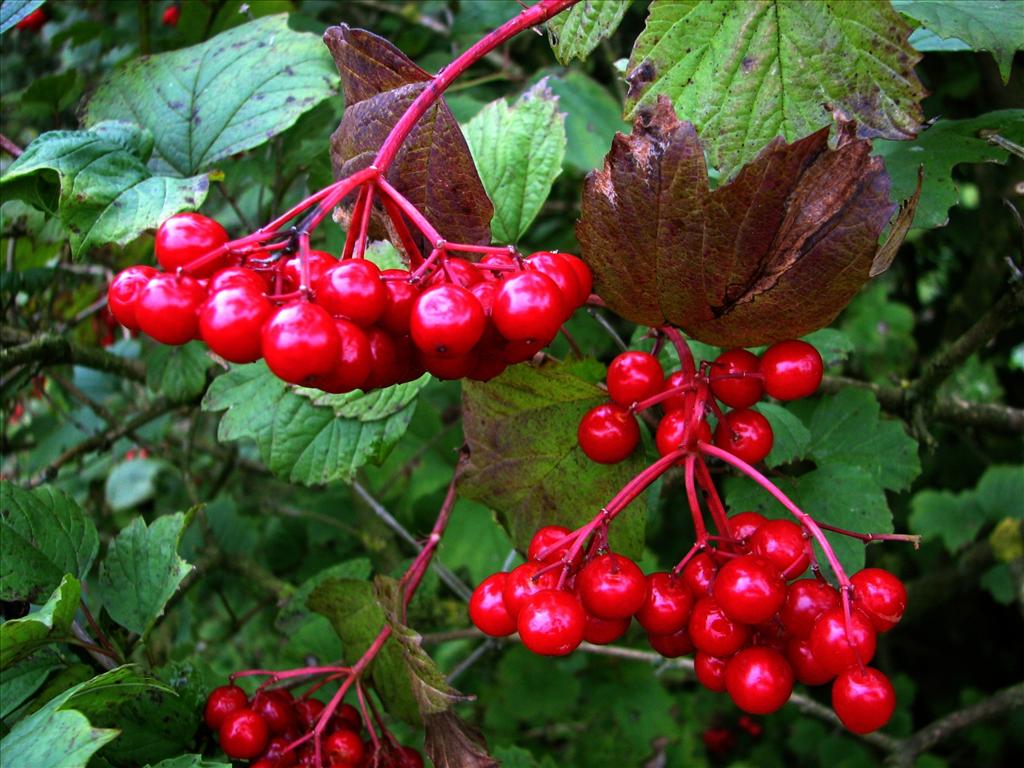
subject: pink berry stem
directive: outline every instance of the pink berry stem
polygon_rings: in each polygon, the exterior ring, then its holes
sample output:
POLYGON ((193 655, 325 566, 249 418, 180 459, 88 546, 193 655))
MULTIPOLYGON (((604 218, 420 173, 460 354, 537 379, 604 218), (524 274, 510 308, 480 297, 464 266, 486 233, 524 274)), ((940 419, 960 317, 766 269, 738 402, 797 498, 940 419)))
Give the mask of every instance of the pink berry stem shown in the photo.
POLYGON ((366 185, 366 201, 364 205, 364 214, 361 222, 356 245, 356 258, 360 259, 364 258, 368 239, 368 230, 373 211, 375 189, 374 185, 366 185))
POLYGON ((660 330, 667 336, 677 351, 681 366, 682 372, 687 379, 692 379, 696 374, 696 368, 693 355, 687 342, 678 329, 671 326, 663 326, 660 330))
POLYGON ((298 253, 300 268, 300 283, 299 290, 304 300, 310 300, 312 292, 310 283, 311 283, 309 264, 309 244, 310 236, 308 232, 303 231, 298 233, 298 253))
POLYGON ((905 542, 913 544, 915 549, 919 548, 921 539, 920 535, 905 534, 865 533, 861 533, 841 528, 817 521, 815 521, 822 529, 860 540, 866 543, 878 541, 888 541, 905 542))
POLYGON ((437 249, 445 250, 445 240, 427 219, 425 215, 410 201, 393 187, 385 178, 381 177, 377 181, 377 185, 383 195, 391 199, 420 231, 428 241, 437 249))
POLYGON ((397 236, 409 258, 410 269, 415 269, 423 262, 423 257, 418 246, 407 225, 400 208, 389 198, 381 195, 381 202, 394 227, 397 236))
MULTIPOLYGON (((488 246, 471 244, 453 243, 447 243, 446 248, 451 251, 471 253, 476 253, 484 255, 505 255, 515 257, 519 255, 515 247, 511 245, 505 246, 488 246)), ((488 265, 487 269, 504 270, 515 269, 514 267, 492 266, 488 265)))
POLYGON ((361 187, 352 210, 352 214, 347 228, 346 237, 341 256, 342 260, 348 259, 352 257, 359 234, 361 230, 361 224, 366 215, 365 205, 371 186, 368 184, 361 187))
POLYGON ((630 409, 633 413, 638 413, 675 396, 689 392, 694 392, 697 388, 696 384, 690 383, 669 388, 655 395, 633 404, 630 409))
POLYGON ((431 253, 415 271, 413 271, 408 279, 410 283, 416 283, 433 270, 435 266, 442 257, 444 252, 436 247, 431 253))
POLYGON ((687 497, 696 533, 696 543, 707 546, 708 534, 703 518, 703 513, 701 509, 695 483, 695 465, 699 458, 696 454, 690 453, 685 459, 685 481, 687 497))
POLYGON ((310 676, 324 674, 344 673, 350 671, 348 667, 330 666, 311 666, 282 671, 263 669, 253 669, 237 671, 229 675, 229 680, 233 681, 239 678, 253 676, 269 676, 273 681, 303 676, 310 676))
POLYGON ((724 541, 736 542, 730 534, 725 507, 720 498, 706 463, 701 457, 696 466, 698 482, 705 492, 708 499, 708 505, 711 511, 715 526, 724 541))

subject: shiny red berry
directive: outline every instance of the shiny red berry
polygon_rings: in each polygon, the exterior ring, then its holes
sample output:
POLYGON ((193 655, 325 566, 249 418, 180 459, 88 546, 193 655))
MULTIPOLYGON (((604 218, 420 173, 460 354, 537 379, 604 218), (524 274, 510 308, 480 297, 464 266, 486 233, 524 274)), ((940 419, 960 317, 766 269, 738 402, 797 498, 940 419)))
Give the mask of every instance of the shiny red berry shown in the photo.
MULTIPOLYGON (((665 456, 683 447, 686 439, 686 428, 689 421, 685 411, 681 410, 667 412, 659 421, 655 437, 656 448, 661 456, 665 456)), ((698 441, 711 443, 712 439, 710 427, 705 420, 701 419, 695 429, 691 430, 689 440, 691 446, 698 441)), ((683 463, 685 459, 680 459, 679 463, 683 463)))
POLYGON ((215 688, 209 695, 206 702, 204 713, 204 719, 208 727, 212 729, 218 729, 226 717, 231 713, 237 710, 244 709, 248 706, 248 698, 243 689, 234 685, 226 685, 215 688))
POLYGON ((655 634, 670 634, 684 628, 688 621, 695 599, 693 593, 681 577, 677 578, 666 572, 657 572, 647 575, 647 593, 643 604, 636 614, 637 621, 649 632, 655 634))
POLYGON ((36 8, 16 23, 15 26, 17 29, 31 32, 38 32, 44 26, 48 19, 47 15, 42 8, 36 8))
POLYGON ((731 620, 712 597, 706 597, 698 600, 693 607, 688 625, 688 632, 697 649, 716 656, 728 657, 744 646, 750 637, 751 631, 749 626, 731 620))
POLYGON ((697 680, 707 689, 716 692, 722 692, 726 691, 725 674, 728 659, 711 655, 699 650, 694 659, 694 670, 697 680))
POLYGON ((492 316, 495 325, 504 338, 514 341, 531 340, 544 346, 554 338, 566 316, 565 304, 558 286, 548 277, 538 272, 526 271, 503 280, 495 298, 492 316))
POLYGON ((410 316, 410 334, 415 345, 426 354, 432 356, 458 357, 467 355, 484 334, 486 317, 479 301, 469 290, 453 284, 444 284, 427 289, 419 295, 413 305, 410 316))
POLYGON ((443 268, 439 268, 433 273, 428 281, 428 285, 438 285, 449 282, 465 288, 470 288, 484 279, 483 275, 475 265, 465 259, 454 257, 445 257, 443 268))
POLYGON ((585 299, 580 298, 582 292, 576 270, 561 254, 545 252, 540 252, 532 255, 525 260, 526 268, 544 275, 551 279, 559 289, 562 299, 564 314, 563 319, 568 319, 577 307, 581 305, 585 299))
POLYGON ((759 371, 759 358, 745 349, 737 348, 724 351, 711 365, 710 386, 715 397, 723 403, 733 408, 748 408, 759 401, 763 393, 763 385, 759 371))
POLYGON ((751 647, 741 651, 729 660, 726 669, 726 689, 733 702, 741 709, 751 714, 765 715, 774 712, 787 702, 791 694, 794 682, 793 671, 784 657, 774 649, 762 647, 751 647))
POLYGON ((259 756, 265 749, 269 740, 269 729, 266 721, 261 715, 250 709, 245 708, 236 710, 227 715, 219 727, 219 740, 222 749, 228 757, 235 759, 249 759, 259 756))
POLYGON ((606 619, 587 613, 584 634, 584 640, 590 643, 601 645, 612 643, 621 638, 627 631, 631 623, 631 618, 615 619, 606 619))
POLYGON ((585 630, 586 619, 585 612, 578 598, 571 593, 555 589, 549 589, 537 593, 528 599, 519 612, 517 623, 520 638, 526 648, 539 655, 560 656, 570 653, 582 642, 585 630))
POLYGON ((373 359, 369 340, 361 328, 355 323, 343 318, 335 318, 334 322, 339 341, 339 354, 330 373, 315 378, 314 385, 324 391, 336 394, 349 392, 362 387, 371 374, 373 359))
POLYGON ((713 588, 714 598, 728 617, 737 622, 748 624, 760 624, 769 620, 783 604, 786 596, 786 585, 778 569, 767 559, 753 555, 745 555, 730 560, 722 566, 717 575, 713 588))
POLYGON ((837 676, 832 688, 832 707, 846 728, 854 733, 865 734, 879 729, 886 725, 894 712, 896 701, 894 688, 888 678, 876 669, 867 666, 862 673, 858 667, 852 667, 845 670, 837 676))
POLYGON ((516 622, 506 608, 503 595, 507 581, 508 573, 494 573, 480 583, 473 592, 469 602, 469 615, 473 624, 485 634, 494 637, 512 635, 516 630, 516 622))
POLYGON ((822 685, 832 680, 834 674, 825 669, 813 654, 809 640, 805 638, 791 637, 786 644, 785 653, 787 660, 792 668, 797 681, 803 684, 813 686, 822 685))
POLYGON ((206 291, 198 281, 188 276, 162 273, 154 276, 140 291, 135 307, 135 315, 140 329, 155 340, 167 345, 180 345, 197 338, 199 326, 198 313, 207 297, 206 291))
POLYGON ((729 527, 729 535, 739 543, 744 551, 749 551, 749 543, 754 534, 766 521, 763 515, 752 511, 745 511, 730 515, 727 519, 729 527))
POLYGON ((238 363, 251 363, 261 358, 261 330, 264 323, 274 310, 273 306, 264 296, 248 287, 235 287, 222 290, 209 296, 199 312, 199 331, 202 339, 212 351, 229 362, 238 363))
POLYGON ((786 401, 804 398, 816 392, 822 380, 824 368, 822 358, 812 344, 798 340, 790 340, 773 344, 761 355, 760 370, 764 378, 764 389, 770 396, 779 400, 786 401))
MULTIPOLYGON (((666 414, 676 411, 688 411, 688 401, 693 399, 693 391, 682 391, 668 397, 661 401, 661 407, 666 414)), ((661 391, 664 392, 689 385, 692 385, 692 380, 684 375, 680 370, 668 376, 665 381, 661 391)))
POLYGON ((693 652, 695 647, 686 629, 682 628, 672 633, 666 634, 660 634, 648 633, 647 637, 650 647, 665 658, 677 658, 693 652))
POLYGON ((330 733, 324 740, 322 746, 323 752, 332 764, 343 762, 358 766, 362 761, 366 752, 364 743, 358 734, 351 730, 340 730, 330 733))
POLYGON ((262 276, 250 269, 238 266, 231 266, 218 271, 210 278, 207 288, 211 295, 228 288, 248 288, 255 292, 262 294, 266 293, 268 284, 262 276))
POLYGON ((325 708, 324 703, 316 699, 308 698, 299 698, 294 705, 294 710, 298 721, 302 730, 308 731, 314 727, 320 715, 325 708))
POLYGON ((314 286, 316 303, 324 307, 330 314, 343 317, 359 325, 366 326, 373 324, 383 315, 387 307, 388 291, 381 279, 380 269, 372 262, 364 259, 345 259, 326 269, 314 286))
POLYGON ((255 712, 263 717, 271 734, 276 735, 283 735, 297 724, 293 709, 293 702, 291 696, 283 691, 269 690, 271 691, 259 691, 253 698, 251 707, 255 712))
POLYGON ((857 607, 866 614, 878 632, 883 633, 893 628, 901 619, 906 607, 907 599, 906 589, 899 578, 883 569, 873 568, 865 568, 851 577, 857 607))
POLYGON ((379 320, 380 326, 390 332, 396 334, 403 335, 409 333, 409 323, 411 310, 419 293, 418 289, 407 281, 410 275, 407 270, 395 269, 388 269, 381 272, 382 278, 399 278, 383 280, 387 295, 385 309, 379 320))
POLYGON ((606 464, 619 463, 633 453, 640 441, 640 430, 634 415, 621 406, 613 403, 607 403, 594 407, 583 416, 578 428, 578 442, 585 455, 593 461, 606 464))
POLYGON ((787 632, 795 638, 808 638, 818 618, 826 612, 840 607, 841 602, 839 592, 829 585, 817 579, 811 578, 794 581, 788 586, 786 599, 779 613, 779 618, 787 632))
POLYGON ((760 526, 750 538, 749 543, 750 552, 770 560, 786 578, 792 578, 804 572, 810 564, 810 544, 804 536, 803 527, 789 520, 768 520, 760 526))
MULTIPOLYGON (((197 213, 185 212, 170 217, 160 224, 157 230, 155 241, 155 254, 158 262, 166 272, 172 272, 213 251, 228 242, 229 236, 227 232, 217 221, 197 213)), ((189 273, 197 278, 211 277, 223 264, 223 257, 210 261, 189 273)))
POLYGON ((309 384, 317 378, 330 374, 337 364, 340 354, 340 340, 334 320, 322 307, 306 302, 298 302, 282 306, 269 317, 262 330, 262 354, 271 371, 284 381, 295 384, 309 384))
POLYGON ((682 573, 682 579, 697 599, 710 595, 713 582, 718 570, 718 566, 711 555, 706 552, 700 552, 690 559, 682 573))
POLYGON ((357 733, 361 731, 363 724, 362 716, 357 708, 352 705, 344 702, 336 711, 333 718, 338 728, 343 729, 351 730, 357 733))
POLYGON ((171 5, 164 9, 162 16, 162 25, 170 27, 176 27, 180 18, 180 7, 177 5, 171 5))
POLYGON ((771 451, 774 439, 773 431, 767 419, 760 413, 747 409, 740 409, 727 412, 719 422, 714 435, 715 445, 731 453, 749 464, 755 464, 763 460, 771 451))
POLYGON ((644 605, 648 586, 642 570, 630 559, 618 553, 608 553, 598 556, 586 563, 576 576, 576 588, 587 611, 602 618, 611 619, 625 618, 634 614, 644 605))
POLYGON ((850 623, 848 635, 843 608, 837 608, 824 613, 816 622, 809 637, 811 650, 824 669, 833 674, 837 674, 848 667, 858 664, 868 664, 873 657, 876 649, 876 631, 867 616, 855 609, 850 610, 850 623))
POLYGON ((510 616, 515 619, 525 602, 533 595, 541 591, 554 588, 557 584, 559 575, 557 570, 548 570, 540 575, 536 575, 546 566, 537 562, 527 562, 515 568, 508 574, 503 591, 504 604, 510 616))
POLYGON ((120 324, 130 330, 139 330, 136 314, 137 300, 142 290, 151 279, 159 273, 151 267, 140 265, 128 267, 120 272, 111 283, 108 290, 108 306, 111 313, 120 324))
POLYGON ((576 305, 581 306, 586 303, 591 294, 593 286, 593 275, 588 265, 581 259, 573 254, 561 253, 560 255, 575 271, 577 278, 580 292, 577 298, 576 305))

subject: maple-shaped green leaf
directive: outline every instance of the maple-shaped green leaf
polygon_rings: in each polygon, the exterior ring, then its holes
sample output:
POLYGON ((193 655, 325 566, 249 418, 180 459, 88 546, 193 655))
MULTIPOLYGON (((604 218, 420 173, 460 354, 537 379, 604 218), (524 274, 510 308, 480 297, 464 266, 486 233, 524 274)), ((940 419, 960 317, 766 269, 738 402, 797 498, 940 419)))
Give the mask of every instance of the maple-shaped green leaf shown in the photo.
POLYGON ((285 13, 261 18, 225 31, 196 46, 131 60, 111 71, 88 100, 82 122, 89 127, 103 120, 131 120, 150 130, 155 140, 155 151, 151 165, 162 172, 188 177, 231 156, 262 144, 293 125, 301 115, 334 93, 338 82, 328 55, 315 35, 290 29, 285 13))
POLYGON ((830 111, 856 122, 861 137, 910 138, 916 133, 923 116, 919 102, 926 94, 913 69, 920 56, 907 42, 911 29, 885 0, 831 3, 796 0, 655 0, 651 5, 646 27, 637 39, 629 62, 627 115, 634 116, 641 105, 653 105, 661 94, 670 97, 681 117, 696 126, 714 167, 730 172, 754 157, 776 135, 792 141, 831 123, 830 111))
POLYGON ((584 60, 599 44, 616 30, 629 7, 630 0, 581 0, 580 2, 549 20, 547 25, 553 50, 558 61, 563 65, 567 65, 574 59, 584 60))
POLYGON ((0 599, 38 602, 57 588, 67 573, 82 578, 87 574, 98 551, 99 539, 95 526, 71 497, 62 491, 46 485, 28 492, 6 481, 0 483, 0 599))
POLYGON ((757 405, 755 409, 767 418, 772 428, 774 439, 772 450, 764 461, 769 468, 801 459, 805 456, 811 441, 811 433, 798 417, 779 404, 765 402, 757 405))
POLYGON ((213 363, 206 353, 206 349, 200 342, 194 341, 180 346, 157 345, 146 358, 147 385, 152 391, 162 394, 176 402, 186 402, 198 398, 206 387, 206 373, 213 363))
POLYGON ((968 43, 972 49, 991 52, 997 61, 1004 83, 1009 83, 1014 53, 1024 47, 1024 13, 1016 0, 943 0, 939 2, 923 0, 893 0, 893 7, 898 11, 922 24, 927 29, 944 39, 954 39, 968 43))
MULTIPOLYGON (((341 122, 331 139, 331 157, 336 176, 341 178, 368 166, 373 160, 391 129, 419 94, 429 86, 432 76, 420 68, 388 41, 367 31, 341 25, 328 28, 323 37, 341 74, 345 97, 345 111, 341 122)), ((457 121, 443 100, 439 99, 418 121, 398 151, 386 174, 388 181, 420 209, 447 240, 466 243, 490 243, 493 208, 479 177, 468 146, 457 121)))
POLYGON ((827 128, 790 144, 776 138, 730 181, 710 190, 702 145, 692 124, 679 121, 667 99, 661 98, 655 107, 641 109, 631 135, 617 134, 602 170, 587 175, 577 233, 584 259, 594 272, 595 289, 611 309, 632 322, 652 326, 674 323, 698 341, 723 347, 754 346, 801 336, 829 324, 871 276, 887 266, 914 212, 914 199, 897 215, 889 240, 880 247, 877 240, 896 210, 889 200, 889 181, 879 159, 870 157, 870 142, 851 138, 844 129, 837 149, 829 149, 827 128))
POLYGON ((70 575, 66 575, 42 608, 22 618, 3 622, 0 626, 0 669, 5 669, 14 663, 30 655, 42 645, 70 637, 70 628, 80 603, 81 590, 79 581, 70 575))
POLYGON ((338 480, 350 481, 364 463, 382 461, 405 432, 414 411, 416 395, 429 380, 427 375, 415 381, 366 394, 359 391, 333 396, 316 390, 293 388, 271 374, 263 361, 249 365, 233 366, 231 371, 216 378, 208 390, 201 407, 208 411, 225 411, 218 429, 219 440, 254 439, 267 469, 290 481, 312 486, 338 480))
MULTIPOLYGON (((617 491, 645 465, 641 450, 617 465, 598 464, 587 458, 577 444, 577 430, 581 417, 591 408, 607 400, 607 393, 594 383, 603 378, 603 368, 591 360, 576 363, 514 366, 487 384, 466 382, 463 387, 463 429, 470 452, 469 466, 459 489, 462 494, 495 510, 517 547, 525 552, 534 533, 543 525, 559 524, 573 529, 592 519, 617 491)), ((610 531, 613 548, 635 558, 642 553, 646 503, 642 495, 617 517, 610 531)))
POLYGON ((959 202, 958 186, 952 177, 953 168, 962 163, 1006 163, 1012 154, 1006 142, 1018 145, 1024 144, 1024 109, 1010 109, 992 112, 973 118, 962 120, 940 119, 921 133, 912 141, 874 141, 874 152, 884 159, 886 169, 892 180, 893 200, 912 195, 918 180, 918 170, 923 164, 924 174, 920 199, 913 226, 920 228, 938 227, 948 223, 948 210, 959 202))
POLYGON ((181 539, 193 516, 193 512, 160 516, 148 526, 140 516, 136 518, 120 532, 109 548, 100 568, 97 590, 110 617, 122 626, 141 635, 146 635, 160 616, 184 579, 195 568, 179 556, 178 551, 181 539))
POLYGON ((0 33, 5 32, 34 11, 44 4, 44 0, 4 0, 0 5, 0 33))
POLYGON ((206 175, 178 178, 154 174, 145 164, 153 147, 153 138, 149 131, 128 123, 98 122, 88 130, 47 132, 35 139, 0 178, 0 187, 5 199, 22 199, 39 209, 58 216, 69 235, 73 256, 80 256, 90 249, 107 243, 126 244, 174 213, 198 208, 206 197, 209 181, 206 175))
POLYGON ((808 454, 819 464, 845 464, 857 466, 872 476, 879 487, 895 491, 906 490, 921 471, 917 442, 906 433, 902 420, 881 417, 880 406, 872 392, 863 389, 847 388, 834 395, 823 397, 809 422, 811 436, 808 454))
POLYGON ((566 147, 565 116, 559 109, 558 99, 547 86, 546 82, 542 81, 526 92, 511 106, 501 98, 484 107, 465 127, 465 133, 484 186, 494 206, 492 229, 494 240, 503 243, 515 243, 527 230, 548 197, 552 184, 561 171, 566 147))

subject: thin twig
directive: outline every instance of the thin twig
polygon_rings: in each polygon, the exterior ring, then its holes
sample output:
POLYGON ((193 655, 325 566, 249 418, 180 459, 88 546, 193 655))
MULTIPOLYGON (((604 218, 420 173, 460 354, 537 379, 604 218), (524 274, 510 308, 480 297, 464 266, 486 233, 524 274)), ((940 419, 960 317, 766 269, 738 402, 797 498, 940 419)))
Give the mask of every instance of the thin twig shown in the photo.
POLYGON ((6 152, 16 158, 20 157, 23 153, 23 149, 22 149, 10 139, 6 135, 0 134, 0 149, 6 152))
POLYGON ((14 343, 19 345, 0 350, 0 367, 6 370, 15 366, 36 363, 43 365, 72 364, 111 373, 142 383, 146 380, 145 367, 140 361, 118 356, 101 349, 82 346, 69 341, 63 337, 51 334, 35 337, 12 328, 4 328, 2 334, 3 344, 14 343))

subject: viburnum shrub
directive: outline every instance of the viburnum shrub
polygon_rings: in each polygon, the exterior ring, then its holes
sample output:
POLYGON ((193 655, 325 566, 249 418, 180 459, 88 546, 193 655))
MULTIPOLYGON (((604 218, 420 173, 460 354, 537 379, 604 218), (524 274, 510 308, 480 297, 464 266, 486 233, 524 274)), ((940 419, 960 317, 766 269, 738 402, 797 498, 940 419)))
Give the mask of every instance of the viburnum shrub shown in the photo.
MULTIPOLYGON (((291 4, 291 17, 258 4, 169 2, 118 5, 5 0, 2 9, 6 93, 0 243, 4 248, 3 429, 0 578, 3 763, 30 768, 366 768, 687 765, 694 761, 811 765, 838 753, 851 765, 908 765, 955 732, 1024 704, 1021 684, 988 694, 963 669, 985 654, 1016 671, 1017 610, 981 611, 978 586, 1003 605, 1021 601, 1021 472, 1015 461, 1024 415, 997 401, 1019 378, 1019 350, 997 335, 1023 316, 1024 278, 1011 253, 1018 233, 973 198, 1013 195, 1008 177, 968 177, 967 162, 1008 162, 1024 141, 1020 111, 1005 109, 969 120, 925 118, 919 50, 991 49, 1006 85, 1015 44, 1011 4, 846 3, 532 1, 291 4), (980 320, 945 298, 956 281, 977 282, 1010 273, 983 296, 980 320), (546 31, 559 65, 526 56, 531 30, 546 31), (17 122, 52 113, 58 131, 17 122), (618 38, 633 32, 630 58, 618 59, 618 38), (911 635, 938 605, 943 622, 911 635), (955 229, 967 215, 985 242, 955 229), (913 486, 923 469, 942 491, 913 486), (332 16, 378 28, 402 46, 332 16), (999 641, 974 646, 990 623, 999 641), (958 614, 940 601, 961 589, 958 614), (935 676, 935 658, 962 662, 935 676)), ((1001 88, 995 69, 949 79, 944 63, 925 82, 958 117, 970 81, 1001 88)), ((1013 728, 1001 752, 973 732, 952 754, 982 765, 1013 755, 1013 728)))

